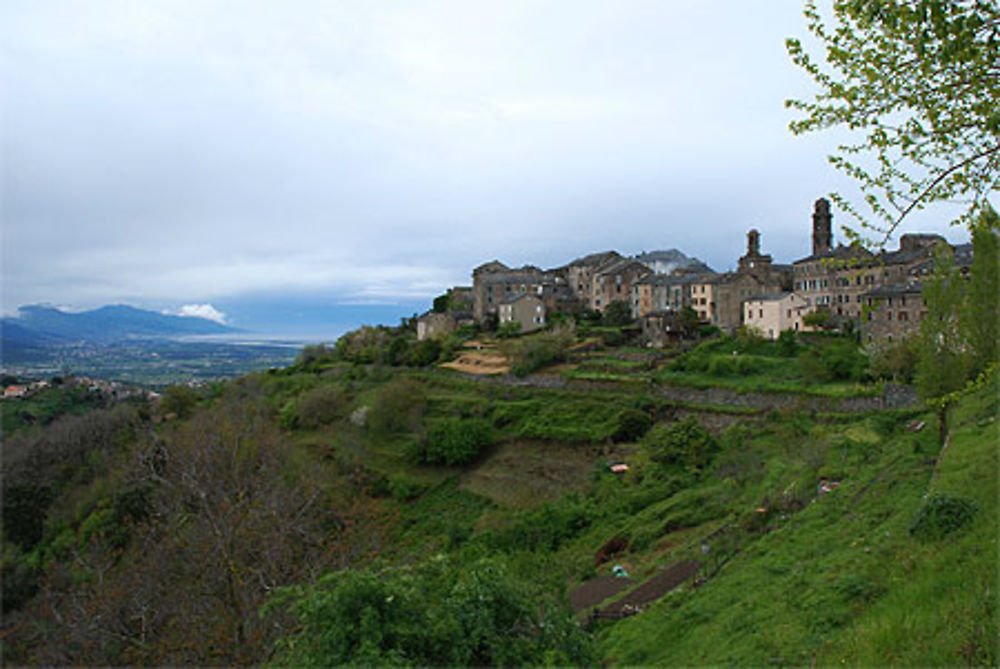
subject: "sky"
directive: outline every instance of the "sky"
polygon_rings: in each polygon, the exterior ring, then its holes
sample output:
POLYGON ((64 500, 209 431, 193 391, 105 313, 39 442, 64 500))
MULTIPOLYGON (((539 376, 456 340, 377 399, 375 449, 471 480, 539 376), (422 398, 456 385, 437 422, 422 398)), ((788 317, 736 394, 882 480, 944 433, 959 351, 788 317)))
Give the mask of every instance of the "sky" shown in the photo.
MULTIPOLYGON (((799 0, 554 0, 456 1, 6 0, 0 4, 0 128, 3 312, 39 302, 82 308, 117 303, 210 317, 253 328, 346 314, 408 315, 451 285, 471 284, 471 268, 494 257, 512 265, 558 266, 586 253, 613 248, 624 254, 675 247, 721 271, 734 267, 749 228, 760 229, 762 250, 784 263, 809 254, 812 202, 833 190, 852 190, 824 159, 839 139, 834 135, 791 136, 785 98, 810 96, 815 88, 784 52, 785 37, 807 37, 799 0)), ((943 232, 954 241, 965 240, 944 211, 932 210, 912 218, 908 230, 943 232)))

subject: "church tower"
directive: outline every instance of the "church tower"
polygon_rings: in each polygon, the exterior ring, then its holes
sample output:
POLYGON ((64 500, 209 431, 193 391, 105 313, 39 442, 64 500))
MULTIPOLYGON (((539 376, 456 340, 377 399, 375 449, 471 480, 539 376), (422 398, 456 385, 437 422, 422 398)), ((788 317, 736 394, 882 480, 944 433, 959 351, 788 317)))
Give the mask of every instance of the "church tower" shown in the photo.
POLYGON ((812 234, 813 255, 820 255, 831 250, 833 245, 832 232, 832 215, 830 211, 830 202, 824 198, 820 198, 815 203, 813 217, 813 236, 812 234))

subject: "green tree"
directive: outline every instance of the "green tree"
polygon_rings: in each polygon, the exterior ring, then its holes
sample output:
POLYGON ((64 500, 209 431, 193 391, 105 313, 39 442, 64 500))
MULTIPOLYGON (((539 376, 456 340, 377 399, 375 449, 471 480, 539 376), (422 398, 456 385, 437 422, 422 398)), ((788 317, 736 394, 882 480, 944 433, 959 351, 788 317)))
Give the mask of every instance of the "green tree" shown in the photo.
POLYGON ((464 465, 476 459, 482 450, 493 442, 492 426, 485 419, 471 418, 446 418, 436 422, 428 429, 426 450, 423 454, 424 460, 429 463, 442 463, 448 465, 464 465))
POLYGON ((923 298, 926 314, 921 324, 920 347, 917 369, 917 383, 921 395, 934 406, 939 422, 939 435, 942 445, 946 436, 948 412, 951 403, 950 394, 964 386, 968 368, 965 342, 959 324, 962 307, 962 287, 955 269, 952 248, 944 243, 940 243, 935 254, 935 272, 923 285, 923 298))
POLYGON ((435 313, 445 313, 449 310, 450 304, 450 297, 447 292, 434 298, 432 305, 432 308, 435 313))
POLYGON ((193 413, 198 401, 198 395, 193 389, 187 386, 177 385, 173 385, 166 389, 160 401, 160 409, 164 415, 173 414, 178 418, 187 418, 193 413))
POLYGON ((633 321, 631 309, 627 301, 622 300, 613 300, 606 307, 603 314, 603 324, 616 326, 627 325, 633 321))
POLYGON ((821 89, 813 101, 787 100, 786 105, 805 114, 790 124, 791 132, 799 134, 835 127, 852 132, 852 138, 829 157, 830 163, 859 182, 865 201, 878 223, 873 223, 843 197, 833 193, 833 199, 863 225, 888 238, 910 212, 936 201, 966 198, 970 205, 964 220, 970 222, 1000 184, 1000 6, 993 0, 834 0, 832 22, 826 23, 814 0, 804 0, 808 29, 824 46, 826 67, 808 55, 799 39, 788 39, 786 45, 793 62, 807 72, 821 89))
POLYGON ((696 475, 709 466, 718 449, 718 443, 711 433, 692 417, 688 417, 683 420, 668 424, 657 424, 642 438, 642 443, 650 453, 651 459, 665 469, 680 468, 696 475))
POLYGON ((998 360, 998 330, 1000 326, 1000 241, 997 236, 1000 231, 1000 217, 993 209, 985 210, 972 230, 973 259, 965 302, 962 313, 963 330, 969 346, 971 374, 983 372, 990 363, 998 360))

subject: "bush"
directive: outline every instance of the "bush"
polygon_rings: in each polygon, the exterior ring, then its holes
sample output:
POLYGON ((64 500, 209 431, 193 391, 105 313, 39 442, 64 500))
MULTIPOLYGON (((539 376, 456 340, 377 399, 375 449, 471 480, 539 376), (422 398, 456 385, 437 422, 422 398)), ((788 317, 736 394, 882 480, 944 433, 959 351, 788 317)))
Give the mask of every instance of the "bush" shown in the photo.
POLYGON ((488 421, 481 419, 467 419, 451 418, 437 421, 429 428, 426 448, 422 459, 429 464, 461 465, 469 463, 477 458, 482 450, 493 442, 492 428, 488 421))
POLYGON ((367 420, 367 425, 375 432, 385 433, 409 430, 417 430, 421 424, 427 403, 426 392, 421 384, 409 379, 396 379, 377 389, 367 420))
POLYGON ((811 350, 800 359, 803 370, 808 375, 823 381, 858 381, 863 377, 867 365, 867 361, 856 343, 848 339, 838 338, 811 350))
MULTIPOLYGON (((335 385, 324 385, 307 391, 301 395, 296 404, 295 416, 297 425, 309 429, 314 429, 322 425, 328 424, 341 417, 347 407, 347 400, 343 392, 335 385)), ((281 423, 285 422, 283 414, 281 423)))
POLYGON ((422 367, 431 365, 437 361, 441 352, 441 343, 439 339, 435 338, 430 338, 415 343, 409 350, 408 359, 408 363, 412 366, 422 367))
POLYGON ((277 664, 291 666, 363 665, 368 666, 468 666, 589 665, 597 663, 592 644, 568 609, 554 602, 554 598, 535 595, 526 583, 517 580, 504 562, 486 559, 455 567, 444 558, 401 568, 369 568, 338 571, 323 576, 316 585, 280 590, 267 608, 285 610, 300 621, 293 634, 278 645, 277 664))
POLYGON ((631 308, 627 302, 623 300, 614 300, 605 307, 602 320, 605 325, 619 326, 628 324, 632 322, 631 308))
POLYGON ((674 423, 656 425, 645 435, 642 442, 649 452, 651 459, 665 469, 683 468, 689 472, 697 474, 706 469, 710 464, 718 448, 717 442, 710 432, 699 424, 692 416, 674 423))
POLYGON ((304 371, 309 372, 317 371, 322 363, 328 361, 332 360, 334 351, 322 343, 314 345, 306 345, 300 352, 296 360, 296 365, 304 371))
POLYGON ((515 376, 522 377, 531 373, 544 366, 565 360, 569 347, 574 340, 574 335, 571 327, 559 327, 535 336, 515 341, 507 342, 504 348, 504 352, 511 361, 511 371, 515 376))
POLYGON ((928 499, 918 512, 909 529, 912 536, 927 540, 934 540, 939 539, 960 529, 971 522, 978 510, 978 506, 975 502, 959 497, 942 494, 936 494, 928 499))
POLYGON ((637 440, 647 433, 652 426, 652 420, 648 414, 642 411, 635 409, 623 409, 618 416, 618 428, 613 437, 614 441, 621 442, 632 442, 637 440))
POLYGON ((797 339, 795 330, 783 330, 779 335, 777 342, 778 353, 783 357, 792 358, 796 356, 800 348, 797 339))
POLYGON ((173 414, 178 418, 182 419, 190 417, 196 407, 198 400, 198 395, 193 389, 187 386, 173 385, 166 389, 160 401, 160 410, 165 415, 173 414))
POLYGON ((908 337, 901 340, 884 344, 872 350, 870 366, 871 374, 877 378, 889 379, 898 382, 909 383, 913 381, 919 357, 919 342, 917 337, 908 337))
POLYGON ((521 323, 514 321, 502 323, 497 329, 496 333, 499 338, 504 338, 504 339, 513 337, 520 333, 521 327, 521 323))

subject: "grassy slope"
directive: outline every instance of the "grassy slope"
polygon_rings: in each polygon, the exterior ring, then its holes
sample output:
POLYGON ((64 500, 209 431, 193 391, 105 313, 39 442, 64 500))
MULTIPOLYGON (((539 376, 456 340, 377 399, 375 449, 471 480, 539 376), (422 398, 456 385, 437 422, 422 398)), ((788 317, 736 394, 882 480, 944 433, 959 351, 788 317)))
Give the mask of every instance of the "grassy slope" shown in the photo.
POLYGON ((956 411, 952 441, 933 482, 933 425, 918 435, 899 432, 865 449, 852 445, 859 458, 830 449, 823 469, 844 477, 841 488, 811 504, 750 545, 704 586, 675 593, 647 612, 603 629, 600 634, 607 661, 616 664, 796 663, 919 664, 995 663, 997 643, 997 463, 996 383, 991 388, 965 400, 956 411), (923 543, 909 536, 908 526, 929 491, 946 491, 976 500, 980 509, 972 525, 938 542, 923 543))

